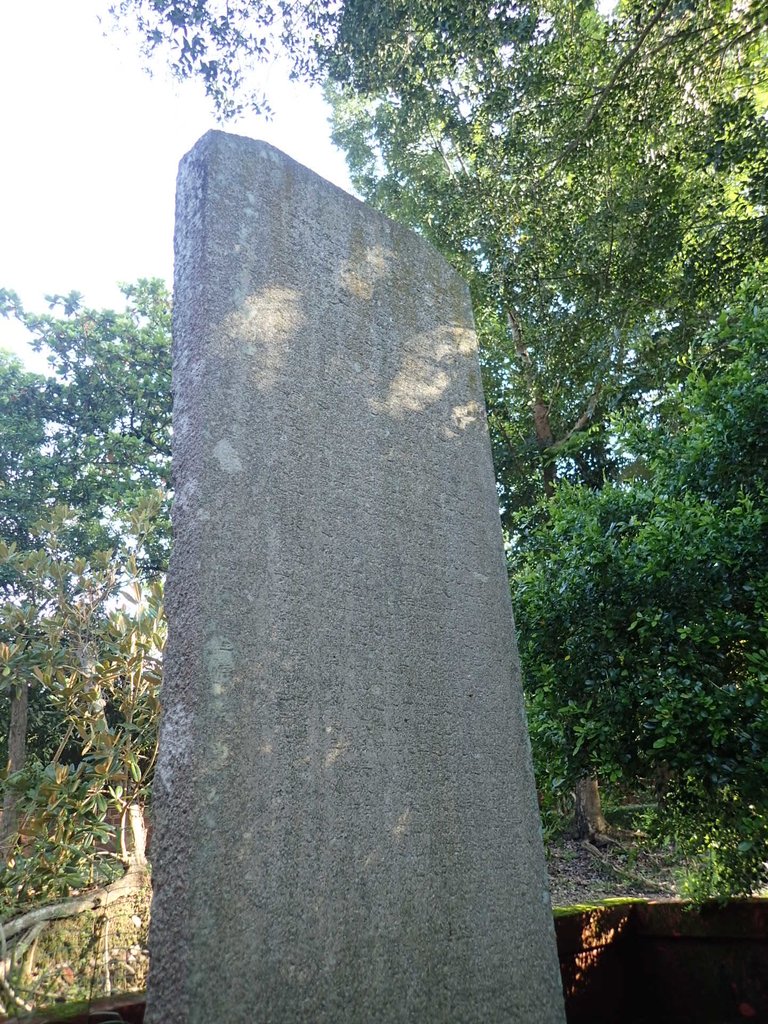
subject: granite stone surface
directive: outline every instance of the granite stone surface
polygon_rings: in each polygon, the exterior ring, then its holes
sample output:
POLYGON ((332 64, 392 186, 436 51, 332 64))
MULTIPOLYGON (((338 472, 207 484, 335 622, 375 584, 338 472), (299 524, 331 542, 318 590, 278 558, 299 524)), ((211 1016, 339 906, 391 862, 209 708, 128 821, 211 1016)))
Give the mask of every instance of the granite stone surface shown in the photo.
POLYGON ((211 131, 182 160, 178 180, 174 317, 174 551, 167 589, 170 635, 162 700, 161 750, 154 790, 152 960, 147 1024, 560 1024, 565 1021, 472 315, 465 283, 428 244, 263 143, 211 131))

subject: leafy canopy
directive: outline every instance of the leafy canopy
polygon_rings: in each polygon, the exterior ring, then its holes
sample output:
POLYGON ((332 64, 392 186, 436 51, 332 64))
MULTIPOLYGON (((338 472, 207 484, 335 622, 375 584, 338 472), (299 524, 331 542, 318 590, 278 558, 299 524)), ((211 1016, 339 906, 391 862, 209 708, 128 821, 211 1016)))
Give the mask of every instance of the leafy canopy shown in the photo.
POLYGON ((70 514, 59 538, 68 538, 69 553, 80 556, 115 546, 143 499, 159 490, 165 494, 155 535, 146 551, 145 569, 157 572, 166 566, 170 534, 169 511, 171 403, 170 386, 170 300, 163 283, 155 279, 124 287, 127 308, 121 313, 87 308, 78 294, 51 297, 51 312, 42 316, 25 311, 15 293, 0 289, 0 313, 17 318, 30 331, 34 348, 47 354, 50 376, 27 373, 15 359, 0 352, 0 538, 23 549, 35 546, 35 525, 47 520, 56 504, 68 507, 70 514))
POLYGON ((599 14, 592 3, 555 2, 505 5, 394 4, 383 14, 367 5, 347 6, 329 63, 336 139, 347 152, 354 182, 367 200, 429 237, 470 281, 483 351, 486 390, 498 477, 507 517, 551 490, 558 476, 595 487, 620 468, 606 429, 610 415, 682 373, 678 358, 734 290, 755 259, 768 251, 765 211, 768 134, 765 112, 766 45, 759 33, 765 17, 756 4, 733 11, 720 5, 623 5, 612 20, 599 14))

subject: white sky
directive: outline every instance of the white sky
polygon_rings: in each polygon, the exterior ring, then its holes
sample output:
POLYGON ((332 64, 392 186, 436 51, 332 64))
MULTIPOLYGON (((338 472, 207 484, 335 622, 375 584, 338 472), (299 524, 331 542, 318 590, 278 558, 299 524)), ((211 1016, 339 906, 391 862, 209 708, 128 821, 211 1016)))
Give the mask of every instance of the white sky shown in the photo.
MULTIPOLYGON (((44 295, 80 290, 91 307, 123 306, 116 284, 154 275, 172 281, 172 246, 175 179, 179 159, 216 121, 198 83, 177 84, 157 61, 151 79, 145 72, 135 39, 116 37, 106 13, 110 0, 3 0, 0 16, 0 95, 2 99, 0 170, 0 286, 18 291, 27 309, 45 311, 44 295)), ((251 116, 224 128, 241 134, 265 139, 343 188, 350 189, 343 155, 330 144, 326 110, 318 91, 290 83, 284 68, 265 68, 264 88, 276 115, 271 123, 251 116)), ((45 363, 24 347, 24 331, 0 318, 0 346, 17 351, 33 369, 44 369, 45 363)))

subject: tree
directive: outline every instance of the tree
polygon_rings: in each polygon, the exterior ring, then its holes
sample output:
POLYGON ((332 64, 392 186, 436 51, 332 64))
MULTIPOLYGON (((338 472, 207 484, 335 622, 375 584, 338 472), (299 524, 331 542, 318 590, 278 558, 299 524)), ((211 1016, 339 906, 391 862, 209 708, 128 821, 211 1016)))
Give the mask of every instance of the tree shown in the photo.
MULTIPOLYGON (((123 313, 86 308, 78 294, 51 297, 51 308, 62 314, 35 315, 24 310, 15 293, 0 289, 0 314, 16 317, 31 332, 34 348, 47 353, 51 376, 26 373, 14 359, 0 358, 0 489, 0 538, 23 549, 35 546, 35 525, 46 520, 55 505, 65 505, 71 513, 58 540, 68 542, 70 554, 82 556, 113 546, 124 531, 131 514, 149 494, 162 490, 168 496, 159 512, 158 528, 146 552, 146 571, 158 573, 166 567, 169 541, 170 400, 170 300, 163 283, 154 279, 123 287, 127 307, 123 313)), ((6 589, 13 581, 2 576, 6 589)))
MULTIPOLYGON (((128 820, 134 836, 133 853, 137 864, 144 865, 139 812, 145 801, 155 757, 158 677, 165 627, 162 612, 162 585, 142 579, 137 557, 152 530, 163 497, 146 498, 132 517, 132 535, 120 552, 95 552, 90 559, 69 556, 58 535, 66 526, 68 510, 55 509, 49 527, 38 532, 38 548, 27 552, 0 542, 0 559, 17 581, 18 592, 0 608, 0 688, 11 696, 12 708, 1 838, 5 860, 18 863, 30 859, 16 846, 23 834, 25 850, 34 838, 50 843, 46 854, 32 853, 39 872, 44 866, 51 876, 38 884, 46 890, 84 884, 61 866, 82 857, 93 872, 85 852, 101 836, 108 791, 124 825, 128 820), (26 721, 12 707, 34 687, 55 719, 56 730, 26 758, 26 721), (72 841, 71 830, 78 832, 81 849, 72 841), (48 841, 51 827, 56 838, 48 841)), ((35 888, 27 877, 24 884, 28 899, 35 888)), ((13 871, 5 882, 13 886, 13 871)))
MULTIPOLYGON (((78 294, 51 298, 51 307, 64 315, 36 315, 25 311, 14 292, 0 291, 0 313, 17 317, 32 334, 34 347, 47 352, 52 376, 26 373, 17 360, 2 354, 0 368, 0 538, 19 552, 36 551, 42 559, 40 536, 56 536, 56 559, 94 558, 97 552, 118 548, 133 516, 150 501, 156 506, 156 521, 141 550, 141 568, 146 577, 155 578, 165 569, 169 545, 170 379, 170 311, 168 294, 160 281, 143 281, 123 289, 127 302, 125 313, 85 308, 78 294), (53 511, 66 506, 66 516, 53 511), (165 495, 158 506, 156 493, 165 495)), ((11 776, 25 763, 29 745, 40 759, 52 754, 62 724, 55 706, 29 678, 5 689, 9 722, 0 739, 0 752, 11 776)), ((22 608, 31 621, 50 607, 50 596, 36 584, 29 589, 34 578, 17 558, 5 558, 0 565, 0 592, 12 621, 22 608)), ((4 833, 14 835, 13 793, 7 793, 4 833)))
POLYGON ((142 887, 146 881, 144 809, 151 784, 155 758, 161 657, 165 631, 161 581, 169 547, 170 365, 170 314, 168 293, 159 281, 143 281, 123 289, 127 302, 124 313, 86 308, 78 295, 51 298, 52 314, 39 316, 26 312, 13 292, 0 292, 0 310, 16 317, 31 331, 36 349, 48 352, 51 376, 27 373, 11 356, 0 357, 0 701, 4 722, 0 746, 4 759, 0 854, 4 866, 0 896, 4 941, 0 969, 0 1003, 8 1010, 18 1002, 7 976, 50 919, 78 913, 142 887), (71 896, 84 888, 107 885, 91 896, 71 896))
POLYGON ((549 504, 547 520, 524 535, 513 559, 512 582, 530 703, 530 720, 541 777, 556 787, 589 771, 625 784, 644 778, 662 801, 657 825, 702 861, 691 887, 698 895, 749 890, 764 882, 768 858, 768 810, 764 783, 768 762, 768 543, 768 311, 765 266, 692 349, 688 376, 682 385, 668 389, 639 416, 613 420, 618 440, 636 456, 624 480, 608 483, 600 492, 563 483, 549 504))
POLYGON ((0 485, 2 496, 0 508, 0 530, 7 541, 24 542, 28 537, 28 524, 40 516, 51 487, 50 473, 51 461, 45 454, 49 413, 49 404, 45 391, 45 379, 39 375, 25 371, 20 361, 6 352, 0 350, 0 485))
POLYGON ((756 88, 766 55, 751 33, 756 11, 745 12, 744 43, 722 12, 701 10, 694 21, 663 3, 643 14, 628 5, 621 20, 608 22, 588 2, 516 5, 492 16, 489 5, 396 5, 390 20, 369 9, 346 7, 330 75, 337 77, 335 138, 348 153, 354 181, 366 199, 427 235, 471 281, 485 358, 486 388, 500 487, 510 526, 515 508, 527 506, 561 477, 599 486, 605 473, 618 469, 604 429, 610 413, 676 373, 676 358, 767 244, 762 210, 768 136, 756 88), (723 71, 715 74, 707 53, 714 40, 723 71))
POLYGON ((132 516, 132 542, 120 552, 95 553, 88 559, 69 556, 57 533, 66 526, 67 510, 55 510, 50 529, 38 532, 39 549, 23 551, 0 542, 0 561, 17 581, 21 594, 0 607, 0 690, 18 697, 35 689, 57 723, 54 745, 25 754, 23 722, 16 749, 21 752, 5 773, 1 836, 4 865, 0 887, 0 913, 3 919, 3 952, 0 961, 0 1004, 6 1013, 15 1005, 31 1009, 10 985, 9 978, 50 921, 79 914, 136 892, 147 885, 145 807, 151 786, 157 749, 158 694, 165 629, 160 581, 146 582, 136 559, 153 527, 163 497, 145 500, 132 516))

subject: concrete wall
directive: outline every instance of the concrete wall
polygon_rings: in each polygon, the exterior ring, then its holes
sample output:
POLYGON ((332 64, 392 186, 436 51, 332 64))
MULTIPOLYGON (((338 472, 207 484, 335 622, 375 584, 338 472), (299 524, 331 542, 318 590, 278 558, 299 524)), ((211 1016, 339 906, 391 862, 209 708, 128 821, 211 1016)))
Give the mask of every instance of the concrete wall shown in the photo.
POLYGON ((167 661, 160 760, 155 788, 155 881, 148 1021, 275 1024, 481 1024, 561 1022, 564 1018, 473 324, 466 286, 431 247, 265 144, 211 131, 182 161, 178 188, 174 338, 175 548, 167 594, 172 636, 167 661))

